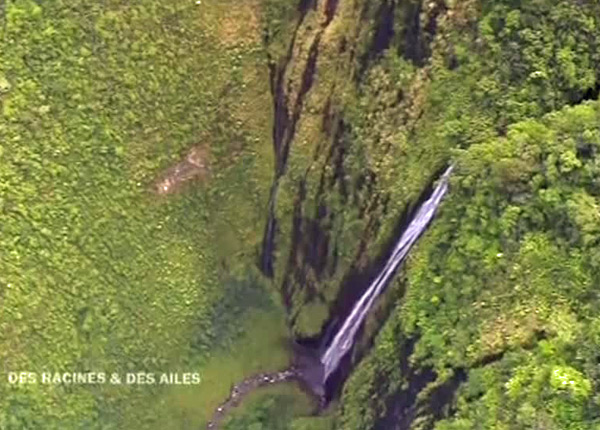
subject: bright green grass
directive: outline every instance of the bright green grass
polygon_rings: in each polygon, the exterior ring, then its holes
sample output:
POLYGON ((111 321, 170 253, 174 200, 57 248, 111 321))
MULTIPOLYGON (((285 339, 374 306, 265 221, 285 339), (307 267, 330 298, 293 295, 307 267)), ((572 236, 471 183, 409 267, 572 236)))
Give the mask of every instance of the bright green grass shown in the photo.
POLYGON ((268 312, 253 312, 245 316, 240 323, 248 329, 230 348, 219 350, 204 363, 197 365, 203 381, 200 385, 185 388, 173 387, 166 390, 157 407, 161 417, 156 424, 156 429, 196 429, 204 426, 218 405, 228 397, 232 386, 246 378, 260 372, 269 372, 285 369, 289 364, 290 358, 287 346, 287 329, 283 323, 282 313, 276 310, 268 312))
POLYGON ((225 430, 332 430, 334 417, 332 413, 333 408, 315 415, 316 405, 313 399, 300 389, 294 382, 261 389, 249 395, 240 406, 232 410, 225 420, 225 430))
POLYGON ((295 383, 289 383, 270 387, 266 387, 249 395, 239 407, 232 410, 225 420, 224 425, 225 430, 258 429, 273 430, 286 429, 295 417, 307 415, 314 411, 314 403, 295 383))
MULTIPOLYGON (((260 41, 260 16, 257 4, 234 0, 201 2, 177 0, 166 3, 144 0, 133 3, 116 0, 94 3, 75 1, 36 2, 22 0, 7 2, 5 20, 0 27, 0 374, 0 429, 67 429, 155 428, 158 417, 169 416, 169 411, 157 406, 163 393, 149 387, 69 386, 38 385, 10 387, 4 382, 7 371, 190 371, 212 356, 218 320, 213 307, 224 299, 226 280, 246 278, 256 257, 272 173, 268 74, 260 41), (200 144, 210 149, 211 176, 202 183, 191 184, 179 195, 157 197, 152 191, 155 179, 168 167, 181 159, 189 147, 200 144), (223 16, 227 8, 239 10, 233 15, 223 16)), ((270 358, 257 348, 251 355, 233 354, 228 366, 234 370, 236 361, 255 363, 246 368, 241 364, 234 376, 265 365, 284 363, 285 352, 270 358)), ((271 328, 282 326, 282 316, 270 313, 271 328)), ((211 369, 202 371, 208 379, 219 379, 211 369)), ((215 399, 223 393, 215 388, 215 399)), ((199 389, 213 391, 205 384, 199 389)))

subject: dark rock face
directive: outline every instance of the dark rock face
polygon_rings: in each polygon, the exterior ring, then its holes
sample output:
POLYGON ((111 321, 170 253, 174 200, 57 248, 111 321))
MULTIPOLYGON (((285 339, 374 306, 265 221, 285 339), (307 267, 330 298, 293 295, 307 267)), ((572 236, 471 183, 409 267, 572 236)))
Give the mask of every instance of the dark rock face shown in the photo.
MULTIPOLYGON (((327 45, 327 29, 336 18, 341 2, 337 0, 304 0, 299 3, 297 20, 285 54, 280 58, 271 58, 271 89, 274 109, 273 144, 276 159, 273 184, 259 263, 262 272, 276 282, 288 310, 292 335, 298 342, 295 365, 299 369, 298 375, 308 390, 327 401, 339 394, 345 380, 364 351, 355 351, 344 358, 339 370, 325 383, 319 355, 348 315, 352 307, 381 269, 414 210, 431 190, 428 186, 415 201, 405 202, 403 212, 392 229, 387 228, 389 238, 374 252, 370 247, 385 223, 371 213, 387 212, 390 196, 377 190, 378 175, 370 169, 362 169, 357 181, 350 178, 347 165, 351 156, 349 136, 353 134, 352 124, 335 105, 339 96, 335 91, 335 84, 327 97, 320 97, 317 105, 311 97, 318 88, 321 70, 331 55, 331 47, 327 45), (296 139, 303 120, 316 117, 320 126, 320 142, 304 175, 294 172, 293 181, 288 171, 292 148, 299 144, 296 139), (342 254, 346 251, 335 226, 340 223, 344 216, 334 202, 356 209, 362 226, 356 237, 355 251, 340 264, 342 254), (308 333, 298 328, 298 316, 303 308, 315 303, 324 304, 328 313, 321 326, 308 333), (287 194, 293 190, 289 219, 277 219, 281 182, 285 182, 287 194), (334 289, 335 294, 326 294, 324 286, 334 289), (288 230, 281 229, 284 222, 292 227, 288 230)), ((348 60, 336 69, 343 76, 342 80, 361 86, 361 77, 392 47, 402 51, 402 56, 422 68, 431 56, 429 44, 436 31, 437 16, 443 12, 443 7, 437 7, 422 20, 423 8, 421 1, 398 2, 394 0, 378 0, 357 6, 356 17, 362 23, 356 34, 347 34, 339 45, 339 53, 348 60)))
MULTIPOLYGON (((389 196, 376 192, 377 174, 365 168, 356 180, 350 180, 346 165, 349 157, 349 137, 354 131, 336 106, 335 84, 329 96, 324 98, 315 106, 311 98, 325 62, 330 61, 331 49, 326 40, 328 28, 335 20, 341 3, 337 0, 301 0, 298 6, 298 15, 284 55, 270 59, 271 87, 274 114, 273 133, 273 146, 276 158, 273 183, 269 204, 269 215, 265 225, 259 265, 263 273, 274 280, 282 293, 284 303, 288 309, 292 335, 300 344, 321 350, 342 323, 352 307, 380 270, 418 201, 406 202, 403 213, 383 247, 374 253, 369 247, 384 223, 371 213, 386 212, 389 196), (292 147, 296 144, 297 132, 301 122, 316 115, 320 117, 322 143, 316 146, 313 162, 303 176, 295 174, 293 183, 289 185, 288 164, 292 147), (346 207, 358 207, 358 218, 363 225, 356 238, 354 255, 340 264, 340 254, 348 252, 341 248, 339 225, 344 216, 334 205, 336 199, 346 207), (304 308, 313 304, 323 305, 328 314, 319 327, 316 322, 309 332, 299 327, 298 317, 304 308), (281 184, 285 178, 287 191, 294 189, 290 219, 276 219, 281 184), (282 222, 290 223, 289 237, 282 237, 282 222), (336 294, 326 293, 324 287, 334 290, 336 294), (308 179, 309 171, 318 172, 308 179)), ((422 3, 414 0, 401 5, 396 0, 379 0, 358 5, 353 12, 361 23, 356 34, 345 35, 338 49, 347 61, 339 63, 338 70, 344 80, 360 85, 360 77, 393 45, 418 66, 423 66, 429 55, 428 44, 434 33, 437 12, 431 13, 426 24, 421 23, 422 3)), ((305 368, 308 385, 315 387, 317 368, 313 363, 305 368)), ((327 392, 334 393, 345 378, 343 371, 330 381, 327 392)))

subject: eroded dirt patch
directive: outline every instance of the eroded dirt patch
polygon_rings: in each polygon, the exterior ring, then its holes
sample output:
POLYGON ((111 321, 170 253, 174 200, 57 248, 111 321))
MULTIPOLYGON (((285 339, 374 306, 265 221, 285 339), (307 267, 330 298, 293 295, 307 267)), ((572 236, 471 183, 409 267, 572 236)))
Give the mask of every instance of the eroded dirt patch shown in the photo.
POLYGON ((237 4, 229 9, 228 13, 223 16, 219 21, 219 33, 221 41, 226 45, 230 46, 241 42, 250 43, 256 43, 260 42, 260 24, 257 12, 259 9, 259 2, 255 0, 249 0, 243 4, 237 4))
POLYGON ((173 193, 181 189, 182 185, 193 180, 206 180, 210 174, 209 155, 208 149, 202 145, 197 145, 188 151, 184 159, 168 169, 161 174, 155 184, 155 191, 159 194, 168 194, 173 193))

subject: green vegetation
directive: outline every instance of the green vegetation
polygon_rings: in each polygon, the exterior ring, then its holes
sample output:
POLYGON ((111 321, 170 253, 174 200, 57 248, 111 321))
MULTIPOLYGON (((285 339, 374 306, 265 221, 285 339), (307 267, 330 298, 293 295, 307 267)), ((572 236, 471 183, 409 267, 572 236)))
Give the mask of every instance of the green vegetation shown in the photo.
POLYGON ((244 403, 227 418, 224 425, 224 430, 330 430, 334 417, 330 414, 322 414, 318 416, 308 416, 316 412, 316 403, 295 385, 286 384, 281 386, 262 388, 256 393, 252 394, 244 403))
MULTIPOLYGON (((431 232, 425 236, 393 289, 405 291, 376 340, 375 347, 354 371, 345 387, 334 428, 361 429, 385 428, 398 420, 394 407, 402 404, 406 428, 595 428, 598 424, 598 345, 589 327, 596 327, 597 298, 593 288, 597 283, 597 183, 598 104, 567 107, 596 97, 600 70, 600 7, 593 1, 444 2, 355 2, 339 3, 335 18, 328 25, 323 3, 310 10, 295 33, 293 56, 286 65, 284 77, 289 113, 298 105, 301 78, 310 68, 310 49, 317 45, 314 80, 302 96, 301 110, 292 141, 287 170, 280 182, 277 212, 281 225, 277 256, 276 281, 291 300, 291 324, 296 334, 316 335, 330 316, 322 314, 338 298, 347 277, 369 269, 375 258, 385 251, 403 212, 412 207, 431 180, 452 159, 457 165, 450 196, 431 232)), ((370 321, 366 335, 377 325, 370 321)))
POLYGON ((266 368, 286 366, 285 329, 278 298, 253 271, 272 177, 271 108, 258 2, 227 1, 126 2, 36 1, 23 0, 4 2, 0 39, 0 103, 0 358, 2 378, 0 385, 0 428, 8 430, 45 429, 198 428, 202 421, 186 422, 170 404, 194 397, 204 414, 227 393, 232 379, 266 368), (11 371, 200 372, 205 382, 194 388, 119 386, 8 385, 6 374, 11 371), (154 185, 166 168, 180 161, 192 146, 208 147, 209 174, 171 195, 157 195, 154 185), (252 351, 251 356, 231 355, 226 349, 252 351), (264 310, 263 316, 249 318, 251 307, 264 310), (222 356, 230 357, 217 367, 213 361, 222 356), (262 339, 248 347, 247 337, 262 339))
POLYGON ((474 146, 458 157, 460 169, 454 183, 454 191, 437 225, 413 263, 411 281, 402 319, 406 332, 420 331, 421 337, 413 359, 431 363, 435 368, 471 367, 488 356, 508 351, 496 364, 472 371, 476 374, 460 392, 457 415, 439 428, 535 428, 541 426, 566 429, 596 428, 600 423, 600 398, 597 394, 600 381, 597 365, 600 350, 595 331, 600 303, 594 291, 598 281, 598 162, 596 155, 600 146, 600 104, 592 103, 550 114, 541 121, 527 121, 510 128, 506 138, 474 146))
MULTIPOLYGON (((179 387, 170 387, 164 397, 165 406, 155 428, 176 429, 196 429, 209 419, 218 405, 229 396, 232 386, 249 376, 258 373, 282 369, 288 366, 289 358, 286 346, 287 329, 283 323, 283 315, 279 312, 260 310, 247 315, 243 315, 231 326, 245 328, 244 333, 237 337, 229 337, 231 344, 214 350, 209 359, 200 366, 202 382, 199 386, 186 389, 179 387)), ((137 423, 133 421, 126 427, 135 428, 137 423)))
MULTIPOLYGON (((399 339, 414 337, 419 338, 410 359, 412 367, 431 367, 437 371, 439 383, 449 380, 458 369, 468 369, 468 380, 458 391, 455 415, 435 426, 440 429, 491 428, 530 428, 593 429, 600 423, 599 377, 597 363, 600 352, 597 335, 599 300, 594 291, 598 281, 597 193, 600 103, 594 102, 553 113, 538 121, 529 120, 510 127, 507 136, 470 147, 456 154, 457 169, 452 182, 452 192, 434 226, 421 243, 407 270, 408 293, 379 336, 376 349, 353 376, 347 388, 342 419, 348 428, 372 428, 377 419, 385 415, 385 406, 371 403, 367 408, 371 416, 362 414, 363 423, 356 419, 357 411, 374 392, 386 392, 376 385, 378 378, 396 368, 398 384, 406 380, 399 367, 399 339)), ((414 428, 430 428, 431 419, 425 406, 414 428)), ((427 389, 419 402, 427 404, 427 389)))
POLYGON ((593 2, 538 1, 508 2, 457 2, 445 8, 413 2, 403 2, 391 7, 389 2, 340 1, 335 17, 327 24, 325 4, 309 10, 295 33, 291 59, 281 56, 278 64, 283 76, 289 118, 300 108, 291 141, 287 170, 280 182, 276 212, 281 230, 277 244, 276 281, 291 299, 291 320, 296 334, 316 335, 327 318, 320 310, 335 300, 349 271, 365 271, 373 259, 384 252, 402 214, 411 207, 439 169, 447 163, 454 148, 464 148, 504 134, 509 125, 527 118, 535 118, 581 99, 594 88, 600 66, 599 7, 593 2), (310 51, 317 50, 313 82, 305 79, 312 71, 310 51), (385 14, 392 14, 395 21, 386 23, 385 14))
POLYGON ((201 427, 234 383, 256 372, 278 370, 289 364, 288 332, 305 337, 318 335, 336 303, 356 286, 356 276, 371 273, 399 230, 399 225, 441 170, 452 161, 456 167, 449 194, 439 214, 367 324, 355 358, 362 356, 337 401, 324 416, 312 417, 313 404, 292 384, 258 392, 226 421, 225 429, 303 430, 392 428, 401 414, 404 429, 597 429, 600 425, 600 329, 598 293, 600 254, 600 131, 600 6, 596 0, 328 1, 241 0, 107 1, 102 2, 11 0, 0 5, 0 429, 188 429, 201 427), (199 386, 8 385, 7 371, 200 372, 203 382, 199 386), (275 179, 274 277, 269 281, 256 268, 275 179), (157 185, 193 152, 202 173, 169 191, 157 185))
POLYGON ((314 407, 307 396, 294 385, 288 384, 282 386, 265 388, 251 395, 238 410, 234 411, 227 419, 224 425, 224 430, 300 430, 301 428, 293 422, 296 415, 308 415, 314 407))

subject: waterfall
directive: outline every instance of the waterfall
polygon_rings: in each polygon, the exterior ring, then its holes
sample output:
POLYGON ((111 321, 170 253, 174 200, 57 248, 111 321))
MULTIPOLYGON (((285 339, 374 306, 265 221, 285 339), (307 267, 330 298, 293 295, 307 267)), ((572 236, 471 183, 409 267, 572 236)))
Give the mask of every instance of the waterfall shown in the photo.
POLYGON ((381 272, 354 306, 351 312, 329 346, 322 355, 320 360, 323 365, 323 381, 325 382, 328 378, 337 368, 342 358, 352 347, 356 333, 373 305, 376 299, 381 293, 418 238, 424 231, 434 215, 448 189, 448 180, 453 167, 451 165, 444 173, 429 199, 422 204, 400 238, 381 272))

